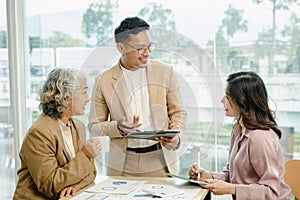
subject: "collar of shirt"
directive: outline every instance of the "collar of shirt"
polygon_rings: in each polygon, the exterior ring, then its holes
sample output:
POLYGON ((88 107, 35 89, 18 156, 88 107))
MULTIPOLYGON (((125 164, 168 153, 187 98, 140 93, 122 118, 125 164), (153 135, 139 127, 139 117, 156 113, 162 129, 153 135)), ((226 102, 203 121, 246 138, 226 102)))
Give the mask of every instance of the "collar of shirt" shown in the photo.
POLYGON ((75 149, 73 143, 72 135, 70 125, 70 124, 69 120, 67 124, 64 124, 61 120, 57 120, 59 121, 59 123, 61 130, 63 138, 66 148, 68 152, 72 159, 73 158, 75 157, 75 149))
POLYGON ((62 125, 64 127, 70 127, 70 121, 68 119, 67 124, 64 124, 59 118, 58 122, 59 120, 61 126, 62 125))

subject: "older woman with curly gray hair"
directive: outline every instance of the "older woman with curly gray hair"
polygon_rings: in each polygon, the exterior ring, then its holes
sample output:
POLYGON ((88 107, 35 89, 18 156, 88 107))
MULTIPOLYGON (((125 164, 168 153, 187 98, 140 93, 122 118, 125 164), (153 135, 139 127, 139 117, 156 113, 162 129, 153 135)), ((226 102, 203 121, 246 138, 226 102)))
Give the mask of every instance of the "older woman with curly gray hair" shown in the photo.
POLYGON ((85 110, 85 106, 90 100, 87 94, 87 80, 78 70, 72 69, 67 69, 57 68, 50 72, 40 91, 40 108, 43 112, 40 116, 28 131, 24 139, 20 152, 21 167, 17 173, 19 177, 14 196, 14 199, 55 199, 66 196, 74 195, 76 191, 92 183, 96 176, 96 171, 93 159, 101 152, 101 147, 97 139, 86 139, 85 127, 83 123, 73 118, 74 115, 83 115, 85 110))

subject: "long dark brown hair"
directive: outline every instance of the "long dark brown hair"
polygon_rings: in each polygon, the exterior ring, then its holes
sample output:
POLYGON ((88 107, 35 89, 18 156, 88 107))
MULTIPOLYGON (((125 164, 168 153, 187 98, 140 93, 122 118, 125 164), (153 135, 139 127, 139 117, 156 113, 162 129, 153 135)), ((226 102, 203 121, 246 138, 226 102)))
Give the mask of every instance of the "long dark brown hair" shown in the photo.
POLYGON ((268 103, 268 96, 266 88, 264 83, 260 76, 253 72, 244 71, 230 74, 227 79, 227 83, 228 83, 226 92, 233 104, 238 108, 239 112, 239 116, 237 120, 242 122, 246 129, 253 130, 258 129, 267 130, 271 129, 281 138, 282 133, 277 126, 275 119, 275 113, 270 110, 268 103))

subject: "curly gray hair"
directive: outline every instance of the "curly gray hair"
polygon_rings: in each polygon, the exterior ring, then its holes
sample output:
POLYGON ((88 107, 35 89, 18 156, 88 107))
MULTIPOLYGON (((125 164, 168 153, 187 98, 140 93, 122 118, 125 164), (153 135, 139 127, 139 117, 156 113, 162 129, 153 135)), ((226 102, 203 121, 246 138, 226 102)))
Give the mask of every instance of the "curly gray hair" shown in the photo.
POLYGON ((56 68, 49 73, 46 80, 42 85, 40 91, 40 100, 39 109, 45 114, 60 119, 63 115, 63 111, 69 108, 67 101, 69 99, 73 96, 76 91, 80 86, 83 80, 87 81, 83 74, 80 73, 78 69, 62 68, 56 68))

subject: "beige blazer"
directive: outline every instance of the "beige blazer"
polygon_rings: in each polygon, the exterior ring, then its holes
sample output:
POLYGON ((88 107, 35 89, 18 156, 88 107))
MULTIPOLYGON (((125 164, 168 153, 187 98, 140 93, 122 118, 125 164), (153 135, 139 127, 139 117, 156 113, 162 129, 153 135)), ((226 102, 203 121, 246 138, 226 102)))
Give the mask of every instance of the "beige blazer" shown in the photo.
POLYGON ((54 118, 45 115, 41 115, 28 131, 25 137, 19 154, 21 161, 21 167, 17 173, 19 178, 18 181, 13 199, 17 200, 22 199, 57 199, 61 190, 67 186, 73 186, 77 189, 79 189, 86 186, 94 181, 96 175, 96 171, 93 160, 89 160, 81 150, 86 139, 85 126, 79 121, 71 118, 71 127, 73 142, 76 154, 75 158, 71 159, 65 146, 58 120, 54 118))
MULTIPOLYGON (((89 116, 89 122, 88 126, 90 131, 93 135, 108 135, 111 139, 110 151, 108 157, 108 175, 121 175, 124 165, 128 140, 121 135, 118 129, 116 120, 127 116, 128 110, 128 106, 124 99, 127 99, 125 85, 122 72, 120 67, 120 63, 119 63, 98 76, 95 81, 93 92, 91 99, 91 108, 89 116)), ((177 81, 175 73, 172 67, 159 61, 150 60, 146 68, 150 102, 150 110, 152 117, 152 119, 156 129, 178 129, 183 132, 185 131, 186 113, 182 106, 179 84, 177 81)), ((168 170, 172 173, 178 173, 179 168, 177 152, 163 148, 164 157, 167 164, 168 170)))

